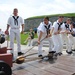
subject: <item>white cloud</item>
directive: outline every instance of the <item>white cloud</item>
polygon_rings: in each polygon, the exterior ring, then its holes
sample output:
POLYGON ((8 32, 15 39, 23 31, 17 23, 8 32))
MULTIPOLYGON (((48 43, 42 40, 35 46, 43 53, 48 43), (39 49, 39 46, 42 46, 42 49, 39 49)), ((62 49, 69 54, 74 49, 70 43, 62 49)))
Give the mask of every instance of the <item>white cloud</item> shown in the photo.
POLYGON ((41 1, 37 0, 12 0, 4 1, 6 0, 2 1, 4 0, 0 1, 0 19, 1 23, 0 24, 0 29, 1 27, 4 31, 6 29, 6 25, 8 17, 12 14, 13 10, 14 7, 15 9, 15 7, 19 9, 19 15, 23 17, 23 18, 27 18, 33 16, 45 15, 49 14, 47 15, 52 14, 67 13, 71 12, 75 12, 74 7, 75 7, 75 3, 73 2, 70 1, 72 0, 39 0, 41 1))

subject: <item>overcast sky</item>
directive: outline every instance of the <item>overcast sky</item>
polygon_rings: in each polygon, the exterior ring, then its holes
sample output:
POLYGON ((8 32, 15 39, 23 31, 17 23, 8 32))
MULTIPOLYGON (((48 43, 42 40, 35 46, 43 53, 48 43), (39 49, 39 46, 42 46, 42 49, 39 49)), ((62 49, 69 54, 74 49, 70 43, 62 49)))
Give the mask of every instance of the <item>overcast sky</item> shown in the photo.
POLYGON ((7 21, 10 15, 12 15, 13 10, 14 8, 18 8, 19 12, 19 14, 22 18, 23 16, 23 19, 25 19, 29 17, 43 15, 57 14, 62 13, 74 13, 75 11, 75 0, 0 0, 0 28, 2 28, 2 30, 5 30, 6 28, 7 21))

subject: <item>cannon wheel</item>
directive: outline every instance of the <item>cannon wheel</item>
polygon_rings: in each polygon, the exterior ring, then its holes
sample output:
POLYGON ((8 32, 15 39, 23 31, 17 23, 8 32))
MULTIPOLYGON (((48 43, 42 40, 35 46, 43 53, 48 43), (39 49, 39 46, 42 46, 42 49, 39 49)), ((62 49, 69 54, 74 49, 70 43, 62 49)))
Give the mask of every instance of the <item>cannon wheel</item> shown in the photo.
MULTIPOLYGON (((5 62, 4 61, 0 61, 0 71, 2 71, 6 74, 3 75, 12 75, 12 71, 10 66, 5 62)), ((0 75, 1 75, 1 74, 0 73, 0 75)))

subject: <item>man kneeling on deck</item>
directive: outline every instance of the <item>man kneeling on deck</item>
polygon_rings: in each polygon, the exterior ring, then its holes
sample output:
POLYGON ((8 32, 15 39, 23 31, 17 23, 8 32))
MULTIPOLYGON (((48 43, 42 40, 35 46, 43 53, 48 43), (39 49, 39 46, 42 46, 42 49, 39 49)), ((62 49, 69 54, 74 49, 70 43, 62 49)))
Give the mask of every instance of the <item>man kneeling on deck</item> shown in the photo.
POLYGON ((38 41, 38 57, 42 57, 42 51, 43 41, 41 41, 45 39, 44 38, 48 40, 49 42, 49 54, 48 55, 52 54, 52 58, 53 57, 53 53, 55 53, 55 51, 52 51, 53 44, 50 33, 50 30, 52 26, 52 24, 49 20, 49 17, 45 17, 43 23, 42 21, 37 29, 38 41))

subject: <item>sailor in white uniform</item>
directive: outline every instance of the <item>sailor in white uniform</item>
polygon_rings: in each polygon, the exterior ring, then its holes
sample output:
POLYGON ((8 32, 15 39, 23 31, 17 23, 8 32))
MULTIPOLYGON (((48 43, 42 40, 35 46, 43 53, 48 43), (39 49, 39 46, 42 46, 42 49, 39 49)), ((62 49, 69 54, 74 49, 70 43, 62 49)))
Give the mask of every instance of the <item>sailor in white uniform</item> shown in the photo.
POLYGON ((19 16, 18 15, 18 9, 16 7, 13 11, 13 16, 9 17, 7 25, 7 28, 5 32, 7 35, 9 32, 8 33, 9 27, 11 27, 10 31, 10 48, 12 49, 11 52, 13 56, 14 52, 14 40, 16 37, 17 44, 17 48, 18 46, 17 51, 18 49, 18 55, 22 55, 23 53, 21 51, 20 38, 20 26, 22 26, 22 30, 21 33, 25 32, 24 31, 24 23, 23 19, 19 16))
POLYGON ((62 55, 62 52, 63 46, 61 41, 60 32, 61 25, 64 23, 62 23, 63 19, 63 16, 59 16, 57 21, 54 22, 52 27, 51 32, 52 37, 54 46, 53 51, 56 51, 56 55, 55 53, 56 57, 58 55, 62 55))
POLYGON ((75 51, 75 23, 73 22, 70 26, 71 34, 68 34, 69 42, 70 51, 68 51, 68 54, 72 54, 72 51, 75 51))
POLYGON ((43 41, 41 41, 43 38, 44 40, 46 39, 47 40, 49 41, 49 53, 54 53, 54 51, 52 51, 53 43, 52 43, 52 40, 51 37, 50 37, 51 35, 50 35, 50 30, 52 26, 52 23, 49 21, 49 18, 47 17, 44 18, 44 21, 40 23, 40 25, 38 26, 38 28, 37 28, 37 35, 38 35, 38 55, 39 57, 42 57, 42 46, 43 46, 43 41), (45 38, 45 39, 44 38, 45 38))
POLYGON ((61 41, 64 46, 64 41, 66 45, 66 52, 70 52, 69 44, 68 35, 69 31, 70 33, 69 25, 70 27, 71 20, 72 19, 68 18, 65 20, 67 21, 62 24, 60 34, 61 32, 61 41))

